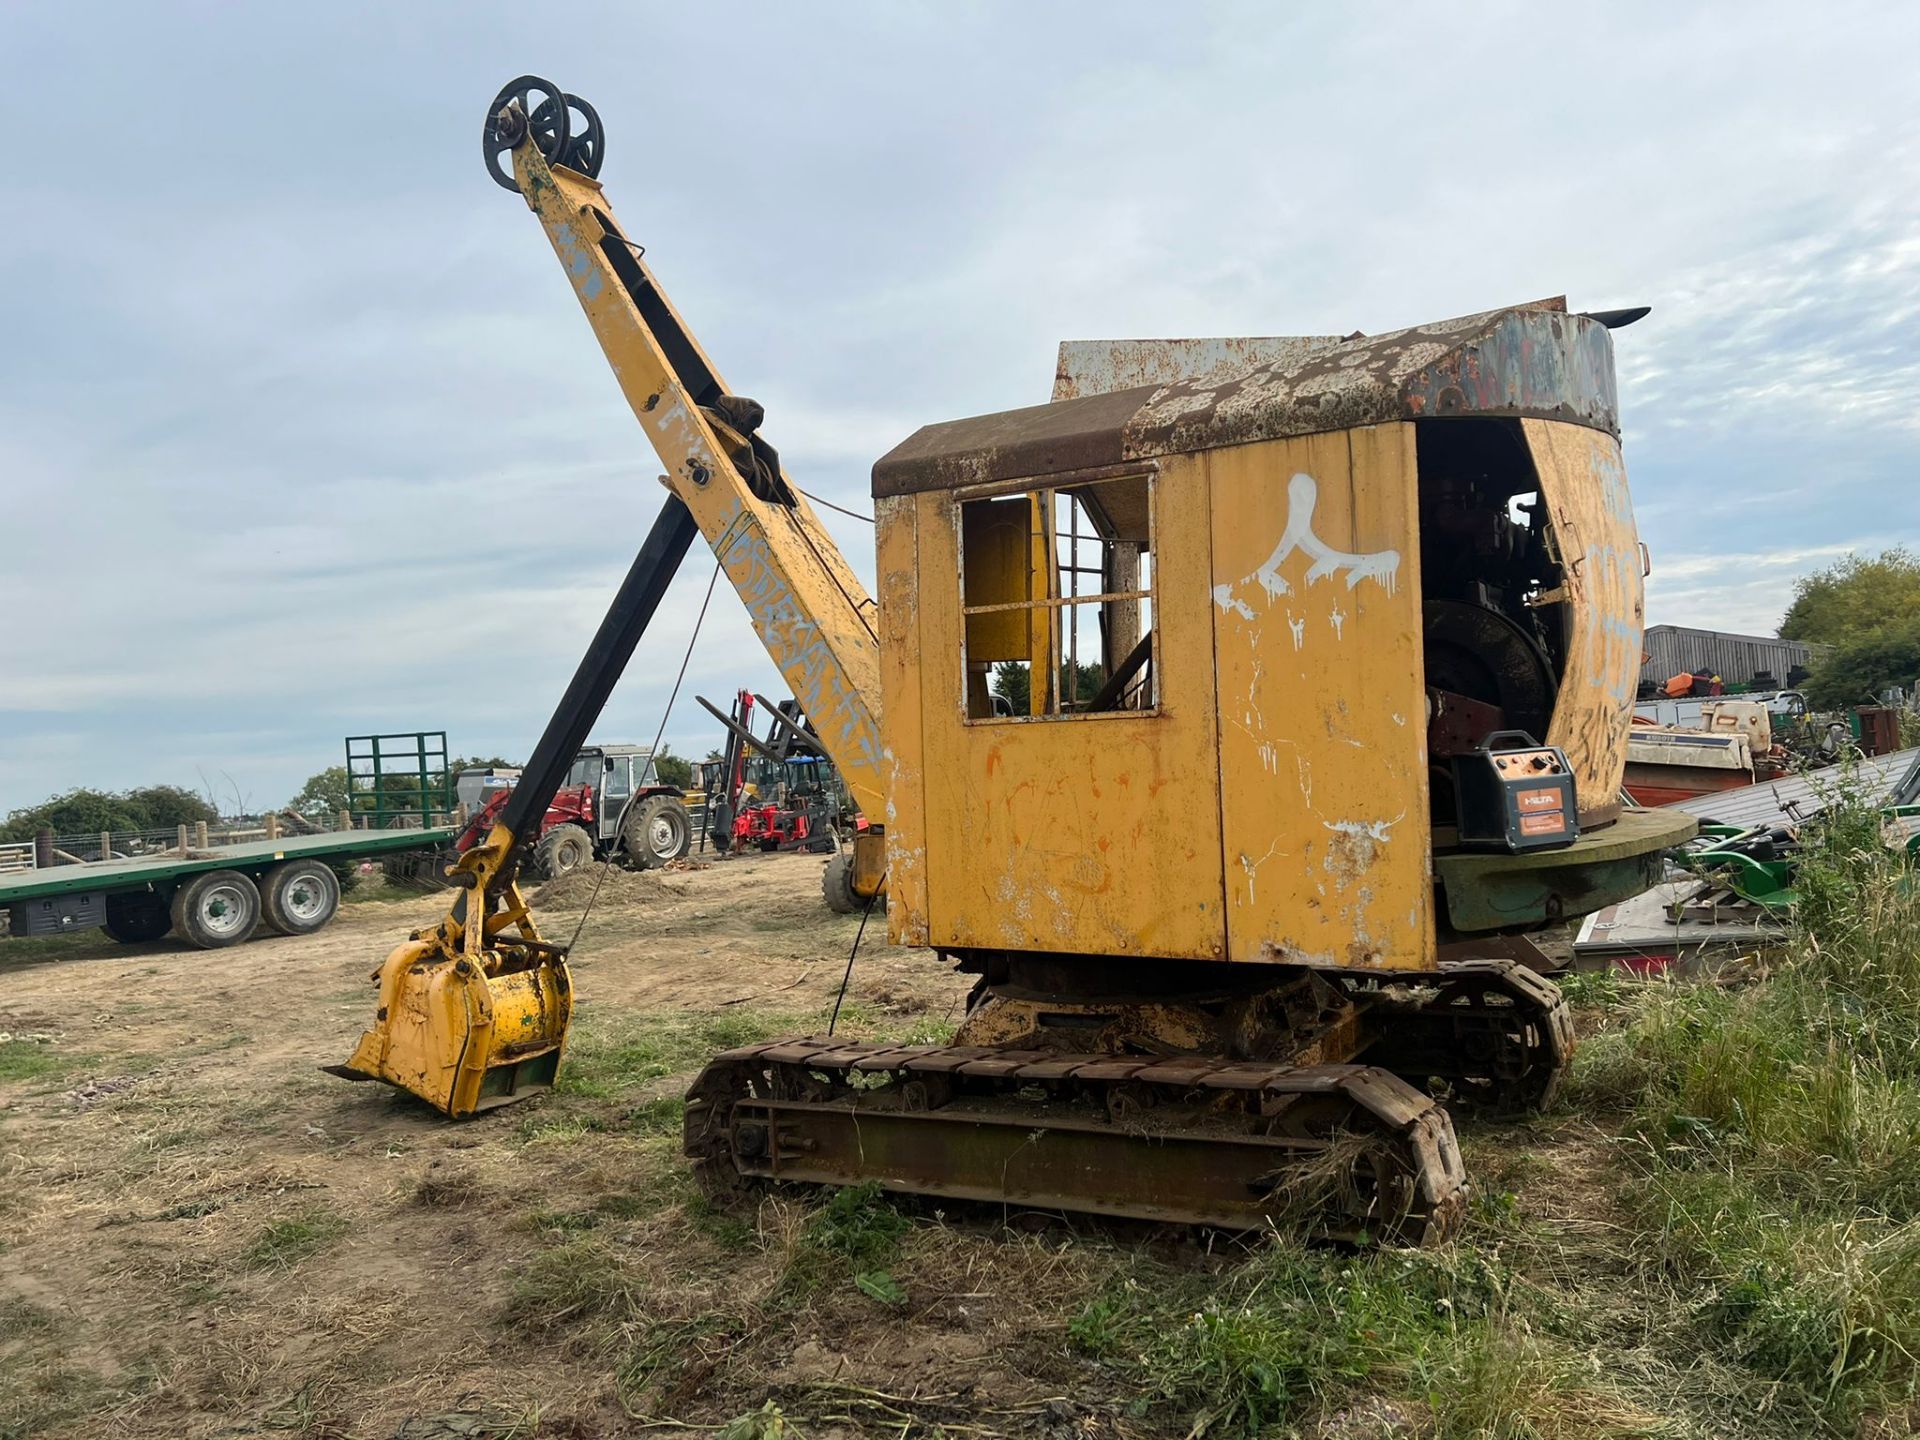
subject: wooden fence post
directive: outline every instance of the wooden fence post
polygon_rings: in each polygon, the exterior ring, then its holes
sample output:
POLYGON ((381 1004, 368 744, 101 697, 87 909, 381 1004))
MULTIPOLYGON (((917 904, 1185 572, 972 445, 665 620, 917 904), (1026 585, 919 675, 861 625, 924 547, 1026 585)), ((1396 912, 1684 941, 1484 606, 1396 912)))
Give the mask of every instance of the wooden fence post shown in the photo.
POLYGON ((100 860, 107 861, 113 859, 111 844, 111 834, 108 830, 100 833, 100 860))
POLYGON ((279 836, 279 818, 278 813, 269 811, 264 818, 266 838, 270 841, 277 840, 279 836))
POLYGON ((210 847, 209 830, 208 821, 198 821, 195 826, 195 842, 198 848, 205 849, 210 847))
POLYGON ((180 854, 184 857, 189 851, 189 828, 184 822, 177 827, 177 843, 180 854))

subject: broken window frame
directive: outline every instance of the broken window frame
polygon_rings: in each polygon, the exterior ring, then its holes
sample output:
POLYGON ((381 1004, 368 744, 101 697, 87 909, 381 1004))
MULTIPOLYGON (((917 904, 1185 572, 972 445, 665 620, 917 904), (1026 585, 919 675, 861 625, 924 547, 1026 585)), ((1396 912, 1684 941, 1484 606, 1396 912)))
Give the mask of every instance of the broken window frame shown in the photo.
MULTIPOLYGON (((1153 717, 1160 714, 1160 640, 1158 623, 1157 466, 1148 462, 1032 476, 956 490, 953 494, 960 614, 960 710, 963 724, 979 725, 1153 717), (1045 544, 1049 551, 1049 594, 1044 597, 969 604, 967 594, 966 515, 969 504, 1015 497, 1047 497, 1045 544), (1035 714, 973 714, 969 688, 974 663, 968 648, 969 621, 980 614, 1051 611, 1054 677, 1048 688, 1046 712, 1035 714), (1149 644, 1147 659, 1123 695, 1144 683, 1149 689, 1146 703, 1134 708, 1119 706, 1098 711, 1063 707, 1060 682, 1068 667, 1080 662, 1075 610, 1127 601, 1137 602, 1144 611, 1143 639, 1149 644), (1147 534, 1138 554, 1143 581, 1136 589, 1107 591, 1098 585, 1085 594, 1078 591, 1079 576, 1092 570, 1079 562, 1078 545, 1116 543, 1091 526, 1084 534, 1078 531, 1081 514, 1092 515, 1074 493, 1128 480, 1144 484, 1147 534), (1069 530, 1061 533, 1053 506, 1065 499, 1069 530), (1059 549, 1064 542, 1070 547, 1065 561, 1059 549), (1058 594, 1064 575, 1067 594, 1058 594)), ((1102 654, 1099 658, 1108 677, 1128 656, 1102 654)), ((981 682, 991 697, 991 661, 984 662, 987 677, 981 682)), ((1029 547, 1043 543, 1042 537, 1028 531, 1029 547)), ((1030 686, 1034 666, 1027 661, 1030 686)))

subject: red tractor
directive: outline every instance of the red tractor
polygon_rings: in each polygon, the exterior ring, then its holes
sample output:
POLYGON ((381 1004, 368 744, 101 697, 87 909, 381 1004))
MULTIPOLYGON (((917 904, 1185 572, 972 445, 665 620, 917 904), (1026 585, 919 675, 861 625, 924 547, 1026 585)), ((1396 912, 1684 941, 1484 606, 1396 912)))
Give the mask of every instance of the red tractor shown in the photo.
MULTIPOLYGON (((638 869, 653 869, 688 853, 692 826, 682 790, 660 783, 648 747, 629 745, 603 745, 582 748, 542 819, 539 838, 528 850, 527 870, 538 879, 553 879, 593 860, 622 861, 638 869)), ((455 851, 464 852, 482 839, 513 791, 511 784, 488 786, 487 797, 455 842, 455 851)))

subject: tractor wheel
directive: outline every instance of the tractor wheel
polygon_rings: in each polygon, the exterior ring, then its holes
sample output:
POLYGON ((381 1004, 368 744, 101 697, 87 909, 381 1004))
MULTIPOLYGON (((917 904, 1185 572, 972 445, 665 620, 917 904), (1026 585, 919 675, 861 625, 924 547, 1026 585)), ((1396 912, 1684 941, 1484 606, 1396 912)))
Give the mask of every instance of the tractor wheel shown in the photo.
POLYGON ((200 948, 222 948, 248 939, 259 922, 261 910, 260 895, 252 880, 238 871, 222 869, 198 874, 174 892, 171 909, 172 928, 181 938, 200 948))
POLYGON ((132 944, 152 942, 164 938, 173 926, 168 902, 161 896, 148 891, 135 891, 109 895, 106 899, 104 928, 110 937, 121 943, 132 944))
POLYGON ((671 795, 655 795, 642 800, 628 815, 624 829, 627 854, 635 867, 643 870, 656 868, 687 854, 691 839, 691 822, 688 810, 683 800, 671 795))
POLYGON ((574 822, 557 825, 540 838, 534 853, 534 868, 541 880, 552 880, 585 866, 593 860, 592 839, 584 828, 574 822))
POLYGON ((266 924, 280 934, 294 936, 311 934, 324 927, 334 916, 339 906, 341 890, 339 879, 332 867, 316 859, 284 861, 266 872, 260 883, 261 907, 266 924))
POLYGON ((823 872, 822 889, 828 909, 840 914, 858 913, 865 907, 852 888, 853 862, 851 852, 844 851, 836 854, 827 861, 823 872))

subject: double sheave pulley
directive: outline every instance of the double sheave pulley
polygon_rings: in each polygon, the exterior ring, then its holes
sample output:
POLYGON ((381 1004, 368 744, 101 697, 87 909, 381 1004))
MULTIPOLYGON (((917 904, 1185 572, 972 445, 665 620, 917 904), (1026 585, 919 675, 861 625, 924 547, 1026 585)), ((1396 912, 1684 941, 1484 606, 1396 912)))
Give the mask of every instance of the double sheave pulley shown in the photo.
POLYGON ((482 146, 486 167, 496 183, 517 193, 520 188, 513 169, 510 152, 530 130, 542 157, 592 178, 598 176, 604 159, 604 131, 598 114, 589 103, 536 76, 524 75, 509 83, 493 98, 485 118, 482 146))

